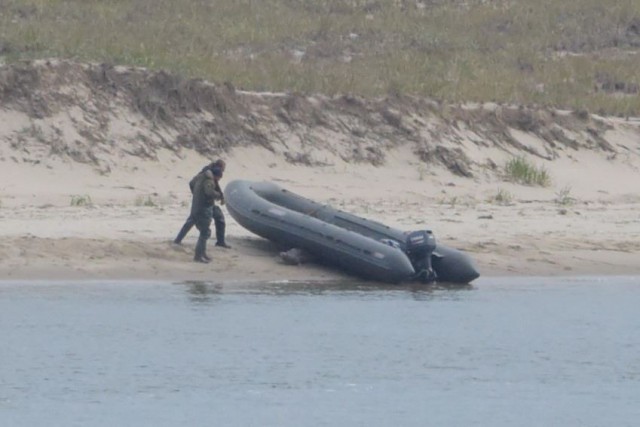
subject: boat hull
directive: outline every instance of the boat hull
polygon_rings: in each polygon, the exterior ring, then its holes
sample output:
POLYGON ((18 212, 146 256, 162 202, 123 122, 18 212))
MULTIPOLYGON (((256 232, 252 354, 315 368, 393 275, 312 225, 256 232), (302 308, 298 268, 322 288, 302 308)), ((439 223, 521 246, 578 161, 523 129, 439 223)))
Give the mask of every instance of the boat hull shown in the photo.
MULTIPOLYGON (((323 205, 282 188, 275 183, 233 180, 224 189, 227 211, 242 226, 255 234, 287 248, 298 248, 303 249, 324 262, 367 279, 395 283, 411 280, 415 273, 414 267, 403 249, 406 235, 403 231, 323 205), (394 247, 380 240, 394 241, 400 243, 394 247)), ((479 276, 470 258, 464 252, 438 244, 432 256, 432 264, 439 280, 456 283, 467 283, 479 276)))

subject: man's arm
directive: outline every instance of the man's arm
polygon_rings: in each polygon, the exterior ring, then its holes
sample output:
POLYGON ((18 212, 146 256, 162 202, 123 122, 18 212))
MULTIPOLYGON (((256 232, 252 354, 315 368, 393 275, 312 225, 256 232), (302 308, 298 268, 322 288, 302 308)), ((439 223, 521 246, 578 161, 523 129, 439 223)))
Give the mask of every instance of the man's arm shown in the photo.
POLYGON ((189 183, 189 187, 191 191, 192 195, 193 194, 196 183, 198 178, 199 178, 200 174, 198 174, 192 178, 189 183))
POLYGON ((215 182, 211 180, 206 180, 204 183, 204 193, 208 196, 213 196, 214 199, 219 199, 222 197, 222 193, 219 190, 219 186, 217 186, 215 182))
POLYGON ((223 205, 225 204, 224 193, 219 184, 219 180, 217 179, 215 179, 215 185, 217 193, 220 195, 215 197, 219 200, 220 200, 220 204, 223 205))

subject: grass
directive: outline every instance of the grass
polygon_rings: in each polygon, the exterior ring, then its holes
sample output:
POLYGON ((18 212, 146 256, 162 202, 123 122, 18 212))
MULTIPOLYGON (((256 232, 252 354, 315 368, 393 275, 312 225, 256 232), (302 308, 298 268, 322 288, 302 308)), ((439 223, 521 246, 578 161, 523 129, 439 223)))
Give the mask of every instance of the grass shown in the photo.
POLYGON ((423 181, 425 180, 428 173, 427 170, 426 166, 422 165, 419 165, 418 168, 418 177, 419 181, 423 181))
POLYGON ((140 207, 157 207, 158 203, 149 195, 143 196, 144 195, 140 195, 136 197, 135 202, 135 206, 140 207))
POLYGON ((488 199, 488 202, 493 203, 495 203, 499 205, 508 205, 512 203, 513 199, 513 197, 511 193, 506 190, 499 188, 496 194, 488 199))
POLYGON ((551 182, 551 178, 545 167, 537 167, 534 165, 523 156, 517 156, 507 161, 504 167, 504 171, 506 179, 513 182, 526 185, 547 187, 551 182))
POLYGON ((447 205, 453 208, 455 208, 459 201, 458 197, 456 196, 443 196, 438 199, 438 204, 443 205, 447 205))
POLYGON ((586 0, 565 3, 555 0, 461 0, 421 2, 394 0, 218 0, 214 1, 192 0, 3 0, 0 4, 0 62, 43 57, 57 57, 168 69, 188 77, 202 77, 215 82, 228 81, 242 89, 334 94, 347 92, 369 97, 391 93, 424 96, 453 102, 488 101, 541 105, 619 115, 640 114, 640 74, 636 73, 640 65, 640 1, 586 0))
POLYGON ((566 186, 559 190, 556 195, 555 203, 562 206, 569 206, 574 204, 576 200, 575 198, 571 196, 571 186, 566 186))
POLYGON ((72 195, 71 197, 70 204, 71 206, 78 207, 86 206, 88 207, 93 206, 92 200, 90 196, 88 195, 72 195))

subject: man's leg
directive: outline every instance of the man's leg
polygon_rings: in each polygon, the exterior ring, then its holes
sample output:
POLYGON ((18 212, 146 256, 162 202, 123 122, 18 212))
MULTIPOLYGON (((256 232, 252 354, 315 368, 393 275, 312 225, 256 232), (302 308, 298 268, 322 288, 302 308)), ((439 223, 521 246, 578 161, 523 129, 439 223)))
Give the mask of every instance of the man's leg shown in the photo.
POLYGON ((181 244, 182 241, 187 234, 195 224, 195 220, 192 215, 190 215, 185 222, 183 226, 174 240, 175 245, 176 244, 181 244))
POLYGON ((195 249, 194 260, 196 262, 207 263, 211 260, 208 256, 206 252, 206 245, 207 241, 211 235, 210 220, 205 221, 197 221, 195 225, 199 229, 200 233, 195 249))
POLYGON ((215 226, 216 236, 216 247, 231 248, 227 244, 225 240, 225 232, 226 226, 224 214, 219 206, 214 206, 213 211, 213 217, 215 226))

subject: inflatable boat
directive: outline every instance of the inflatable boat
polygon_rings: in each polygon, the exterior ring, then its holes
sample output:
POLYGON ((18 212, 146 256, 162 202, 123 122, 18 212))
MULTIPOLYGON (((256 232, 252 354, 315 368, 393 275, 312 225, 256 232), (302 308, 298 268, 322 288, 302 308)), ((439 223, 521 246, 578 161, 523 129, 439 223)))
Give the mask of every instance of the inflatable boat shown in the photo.
POLYGON ((253 233, 277 244, 284 249, 299 248, 325 263, 342 269, 365 279, 393 283, 417 281, 425 283, 431 282, 468 283, 477 278, 479 274, 470 257, 465 252, 437 243, 431 230, 420 230, 407 232, 324 205, 291 192, 271 182, 257 182, 242 180, 235 180, 228 183, 224 191, 227 211, 242 226, 253 233))

